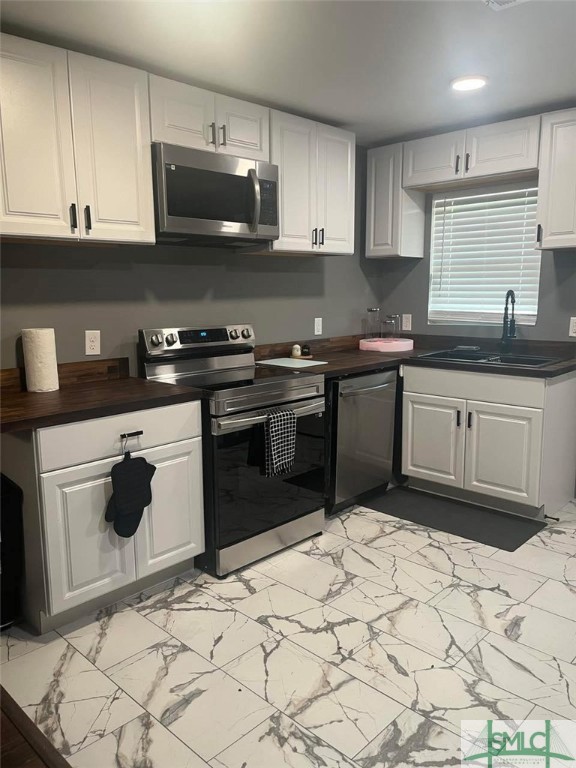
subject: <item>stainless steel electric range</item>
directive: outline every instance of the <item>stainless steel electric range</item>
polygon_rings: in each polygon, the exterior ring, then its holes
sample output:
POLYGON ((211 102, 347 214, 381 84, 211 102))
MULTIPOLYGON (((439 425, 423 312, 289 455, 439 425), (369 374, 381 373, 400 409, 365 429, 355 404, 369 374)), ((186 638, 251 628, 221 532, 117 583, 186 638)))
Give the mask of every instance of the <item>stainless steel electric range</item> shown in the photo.
POLYGON ((324 380, 323 375, 257 366, 254 356, 255 339, 252 325, 150 329, 139 331, 138 355, 140 376, 158 381, 190 386, 202 390, 204 483, 206 552, 194 560, 197 566, 220 577, 315 534, 323 530, 325 489, 324 444, 324 380), (296 456, 292 471, 279 477, 266 477, 263 472, 263 430, 269 413, 279 406, 292 410, 297 417, 296 456))

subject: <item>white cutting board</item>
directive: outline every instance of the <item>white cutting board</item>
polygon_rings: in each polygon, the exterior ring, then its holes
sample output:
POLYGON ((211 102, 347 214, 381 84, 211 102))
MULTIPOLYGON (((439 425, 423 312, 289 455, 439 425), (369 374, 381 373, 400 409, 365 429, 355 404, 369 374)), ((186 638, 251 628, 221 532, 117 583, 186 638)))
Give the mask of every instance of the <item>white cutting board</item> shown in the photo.
POLYGON ((327 361, 308 360, 304 359, 282 358, 271 359, 258 361, 258 365, 267 365, 294 368, 300 368, 328 364, 327 361))

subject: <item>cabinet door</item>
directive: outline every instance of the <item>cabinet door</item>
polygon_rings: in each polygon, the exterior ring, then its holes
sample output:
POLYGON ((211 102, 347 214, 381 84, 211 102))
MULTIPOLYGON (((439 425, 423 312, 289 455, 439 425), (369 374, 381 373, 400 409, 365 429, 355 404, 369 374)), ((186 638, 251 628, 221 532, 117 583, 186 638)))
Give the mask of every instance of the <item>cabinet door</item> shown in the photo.
POLYGON ((151 163, 148 86, 146 73, 111 62, 71 52, 69 58, 74 138, 81 234, 82 238, 93 240, 155 242, 151 163))
POLYGON ((409 393, 405 393, 403 400, 403 421, 402 470, 406 475, 456 487, 463 487, 465 438, 464 433, 465 400, 409 393))
POLYGON ((216 95, 216 115, 218 151, 220 153, 266 161, 270 160, 269 133, 269 120, 270 110, 265 107, 222 95, 216 95))
POLYGON ((152 141, 167 143, 214 152, 216 148, 215 93, 192 86, 152 75, 149 75, 151 126, 152 141))
POLYGON ((468 401, 465 474, 465 489, 534 506, 538 505, 539 493, 543 414, 543 410, 472 401, 468 401))
POLYGON ((318 139, 318 186, 317 203, 318 209, 317 220, 319 253, 354 254, 355 188, 355 134, 322 125, 318 125, 317 135, 318 139))
POLYGON ((317 242, 318 230, 316 219, 317 170, 317 126, 315 122, 273 110, 271 118, 272 122, 271 139, 271 161, 279 167, 279 218, 280 238, 272 243, 273 250, 308 252, 318 249, 313 244, 313 239, 317 242))
POLYGON ((416 140, 405 143, 404 150, 403 187, 411 187, 424 186, 436 183, 450 181, 463 177, 464 165, 465 131, 459 131, 416 140))
POLYGON ((78 229, 72 227, 71 206, 77 202, 68 83, 67 55, 65 50, 2 34, 1 38, 0 123, 0 226, 3 234, 63 238, 78 238, 78 229))
POLYGON ((110 471, 119 458, 115 458, 40 475, 46 547, 46 557, 50 610, 53 615, 110 592, 135 580, 134 540, 118 537, 104 518, 107 503, 112 491, 110 471))
POLYGON ((499 123, 481 126, 466 131, 466 139, 464 167, 464 175, 469 178, 534 169, 538 169, 538 156, 540 133, 540 116, 532 116, 499 123))
POLYGON ((538 221, 542 229, 541 247, 546 249, 567 248, 576 249, 576 109, 542 115, 542 121, 538 205, 538 221))
POLYGON ((152 503, 146 510, 135 537, 137 578, 140 578, 187 560, 204 551, 204 527, 201 437, 148 450, 140 454, 157 468, 152 481, 152 503))
POLYGON ((418 191, 406 191, 402 189, 402 174, 403 144, 397 144, 368 151, 366 245, 366 257, 371 258, 402 257, 422 258, 423 254, 425 218, 425 193, 418 191))
POLYGON ((399 252, 399 233, 398 229, 400 213, 399 195, 401 186, 402 144, 368 150, 367 165, 367 210, 366 233, 366 256, 371 257, 397 256, 399 252))

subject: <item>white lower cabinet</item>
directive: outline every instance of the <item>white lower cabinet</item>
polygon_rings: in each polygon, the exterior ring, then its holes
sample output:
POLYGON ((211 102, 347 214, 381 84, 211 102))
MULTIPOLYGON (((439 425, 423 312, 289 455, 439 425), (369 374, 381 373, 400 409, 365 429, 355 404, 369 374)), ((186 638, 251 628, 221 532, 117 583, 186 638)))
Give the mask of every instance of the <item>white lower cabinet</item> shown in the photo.
POLYGON ((451 486, 462 487, 464 474, 464 435, 463 422, 467 401, 451 398, 410 393, 405 393, 403 405, 403 472, 410 476, 442 483, 451 486))
MULTIPOLYGON (((29 623, 41 632, 58 625, 62 614, 92 601, 92 605, 104 605, 112 601, 111 593, 128 587, 139 580, 178 566, 191 567, 193 558, 204 551, 204 522, 201 417, 201 404, 195 401, 118 414, 101 418, 41 428, 24 435, 2 434, 3 470, 24 489, 25 551, 25 579, 24 612, 29 623), (151 482, 152 502, 145 510, 135 534, 128 538, 117 536, 113 524, 105 521, 106 508, 113 491, 111 469, 121 460, 125 446, 134 457, 143 457, 156 468, 151 482), (126 446, 125 434, 130 434, 126 446)), ((61 621, 70 621, 68 613, 61 621)))
POLYGON ((65 469, 43 475, 40 480, 45 538, 49 604, 50 614, 62 612, 128 584, 136 579, 134 540, 120 538, 103 518, 112 490, 110 474, 112 466, 119 460, 116 458, 65 469))
POLYGON ((199 437, 132 454, 144 458, 156 467, 152 483, 152 502, 145 510, 136 534, 130 538, 119 537, 114 531, 113 524, 105 522, 105 511, 112 492, 111 469, 119 461, 118 457, 43 474, 41 480, 43 518, 46 540, 50 612, 56 614, 115 590, 136 580, 190 559, 204 551, 204 539, 201 441, 199 437))
MULTIPOLYGON (((576 468, 576 412, 573 407, 576 397, 576 375, 549 380, 524 377, 504 376, 406 366, 404 370, 402 472, 417 481, 426 481, 526 507, 557 510, 573 496, 576 468)), ((460 496, 470 500, 470 493, 460 496)))
POLYGON ((204 523, 202 515, 190 514, 190 510, 201 510, 203 505, 202 464, 201 437, 146 451, 142 455, 157 468, 152 481, 153 496, 151 505, 146 508, 140 526, 134 539, 136 552, 136 576, 140 578, 187 560, 204 551, 204 523))
POLYGON ((541 409, 516 407, 508 405, 467 401, 466 455, 464 487, 469 490, 535 506, 538 504, 539 493, 543 414, 541 409))

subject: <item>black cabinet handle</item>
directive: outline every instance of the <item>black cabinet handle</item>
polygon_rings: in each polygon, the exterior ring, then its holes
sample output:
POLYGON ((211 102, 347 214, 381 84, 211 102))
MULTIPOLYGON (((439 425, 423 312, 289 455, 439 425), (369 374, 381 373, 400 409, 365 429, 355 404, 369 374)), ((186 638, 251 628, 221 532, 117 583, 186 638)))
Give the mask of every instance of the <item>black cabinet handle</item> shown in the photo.
POLYGON ((318 243, 318 229, 316 228, 315 227, 312 231, 312 245, 317 245, 318 243))
POLYGON ((77 204, 73 203, 70 206, 70 218, 71 228, 75 230, 78 226, 77 215, 77 210, 76 205, 77 204))
POLYGON ((325 229, 323 228, 322 227, 319 231, 320 234, 319 245, 322 246, 324 245, 324 237, 325 229))
POLYGON ((542 244, 543 230, 542 225, 538 223, 537 227, 537 231, 536 238, 537 243, 541 245, 542 244))
POLYGON ((456 422, 458 429, 461 425, 461 411, 459 408, 456 413, 456 422))
POLYGON ((86 205, 84 210, 85 216, 85 227, 87 234, 92 228, 91 215, 90 206, 86 205))
POLYGON ((455 170, 455 174, 457 174, 459 173, 460 163, 460 156, 461 155, 457 154, 456 159, 455 170))
POLYGON ((211 137, 210 144, 216 145, 216 124, 217 123, 213 122, 210 125, 211 137))
POLYGON ((470 430, 472 427, 472 412, 468 412, 467 419, 467 426, 470 430))
POLYGON ((121 433, 119 437, 123 440, 135 437, 141 436, 144 434, 143 430, 139 430, 127 433, 121 433))
POLYGON ((470 153, 466 153, 465 158, 465 172, 467 172, 469 171, 470 163, 470 153))

